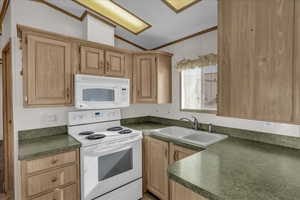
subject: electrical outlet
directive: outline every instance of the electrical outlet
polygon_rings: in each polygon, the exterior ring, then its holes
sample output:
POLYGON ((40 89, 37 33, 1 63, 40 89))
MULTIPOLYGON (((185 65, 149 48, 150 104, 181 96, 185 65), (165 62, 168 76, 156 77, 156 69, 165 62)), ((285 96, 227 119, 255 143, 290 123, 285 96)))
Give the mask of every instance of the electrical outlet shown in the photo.
POLYGON ((43 124, 49 125, 53 124, 57 122, 57 115, 55 114, 45 114, 42 118, 42 119, 43 124))

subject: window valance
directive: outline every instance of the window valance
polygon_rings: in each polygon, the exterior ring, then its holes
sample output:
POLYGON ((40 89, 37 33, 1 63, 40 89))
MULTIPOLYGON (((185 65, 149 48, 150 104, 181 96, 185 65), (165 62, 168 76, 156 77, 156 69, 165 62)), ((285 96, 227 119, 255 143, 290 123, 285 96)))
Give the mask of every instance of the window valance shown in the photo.
POLYGON ((217 65, 217 55, 212 53, 211 54, 200 56, 197 59, 193 60, 188 59, 184 59, 178 62, 176 68, 177 71, 181 71, 189 69, 199 68, 200 67, 204 67, 208 66, 217 65))

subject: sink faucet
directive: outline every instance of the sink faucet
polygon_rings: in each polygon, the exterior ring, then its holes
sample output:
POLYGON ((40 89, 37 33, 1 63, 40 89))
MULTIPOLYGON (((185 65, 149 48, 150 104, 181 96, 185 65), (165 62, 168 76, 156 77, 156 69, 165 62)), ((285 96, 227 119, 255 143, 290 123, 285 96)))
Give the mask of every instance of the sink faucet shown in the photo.
POLYGON ((208 132, 211 133, 212 133, 212 128, 213 124, 211 123, 209 123, 208 126, 208 132))
POLYGON ((186 118, 180 118, 181 121, 186 121, 191 123, 193 128, 193 129, 197 130, 199 125, 199 123, 198 119, 194 116, 192 116, 193 120, 186 118))

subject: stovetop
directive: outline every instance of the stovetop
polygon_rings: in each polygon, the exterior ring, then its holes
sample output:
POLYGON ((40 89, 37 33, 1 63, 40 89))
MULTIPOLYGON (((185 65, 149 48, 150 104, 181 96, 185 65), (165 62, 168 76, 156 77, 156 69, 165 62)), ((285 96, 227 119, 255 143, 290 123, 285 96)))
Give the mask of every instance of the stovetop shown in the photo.
MULTIPOLYGON (((107 143, 111 143, 115 142, 122 141, 136 137, 141 137, 142 135, 141 131, 138 131, 130 129, 126 127, 120 126, 116 126, 120 128, 110 129, 107 128, 108 124, 104 123, 106 124, 98 124, 99 125, 101 125, 101 127, 97 127, 97 124, 88 124, 89 125, 75 126, 69 127, 69 134, 82 144, 82 146, 89 146, 94 144, 107 143), (102 126, 107 126, 105 128, 103 127, 102 126), (99 128, 103 130, 96 129, 99 128)), ((113 122, 109 122, 107 123, 111 123, 113 122)), ((114 127, 110 127, 108 128, 112 128, 114 127)))
POLYGON ((115 110, 84 111, 76 112, 70 112, 68 122, 69 126, 68 127, 68 134, 70 135, 80 142, 82 146, 87 146, 96 144, 107 143, 114 143, 114 142, 130 140, 132 138, 138 137, 142 137, 142 131, 133 130, 123 126, 121 126, 120 121, 120 110, 113 109, 115 110))

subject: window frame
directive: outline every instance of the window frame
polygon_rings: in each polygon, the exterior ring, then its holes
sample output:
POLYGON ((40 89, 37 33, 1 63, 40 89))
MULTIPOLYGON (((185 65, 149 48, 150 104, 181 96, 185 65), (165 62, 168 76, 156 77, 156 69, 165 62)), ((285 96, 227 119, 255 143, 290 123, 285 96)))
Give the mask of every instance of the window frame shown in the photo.
MULTIPOLYGON (((180 96, 179 109, 181 112, 189 112, 200 113, 213 114, 217 114, 218 112, 218 82, 217 85, 217 106, 216 110, 199 109, 183 109, 182 106, 182 72, 179 72, 179 87, 180 85, 179 90, 180 90, 179 93, 180 96)), ((217 76, 218 78, 218 75, 217 76)))

